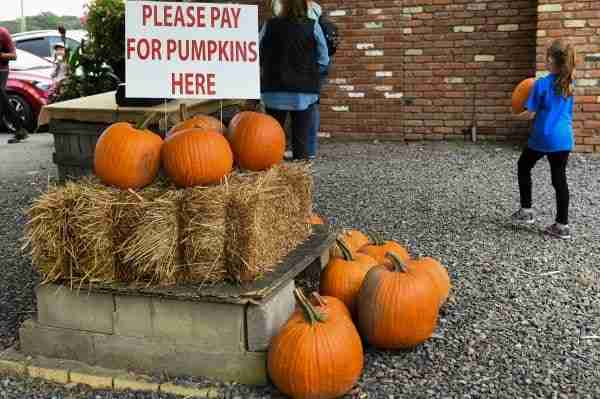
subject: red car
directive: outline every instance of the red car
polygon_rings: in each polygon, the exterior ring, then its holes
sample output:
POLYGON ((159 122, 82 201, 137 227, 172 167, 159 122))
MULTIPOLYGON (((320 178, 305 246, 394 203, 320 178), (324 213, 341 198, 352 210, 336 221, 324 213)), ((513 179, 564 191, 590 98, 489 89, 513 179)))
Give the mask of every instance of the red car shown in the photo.
MULTIPOLYGON (((53 70, 53 63, 27 52, 16 49, 17 61, 10 61, 10 71, 6 87, 9 100, 23 121, 23 126, 31 132, 36 129, 38 116, 42 107, 47 104, 49 95, 52 89, 53 83, 50 77, 53 70)), ((6 116, 2 115, 2 125, 9 133, 14 131, 13 123, 6 120, 6 116)))

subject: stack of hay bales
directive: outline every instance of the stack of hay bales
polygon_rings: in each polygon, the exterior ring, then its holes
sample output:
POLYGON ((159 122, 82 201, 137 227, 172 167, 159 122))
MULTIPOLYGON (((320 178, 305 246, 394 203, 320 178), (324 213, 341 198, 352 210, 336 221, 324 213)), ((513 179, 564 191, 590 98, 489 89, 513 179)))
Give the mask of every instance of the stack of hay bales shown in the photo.
POLYGON ((216 283, 224 280, 251 281, 270 271, 291 251, 310 235, 311 227, 308 220, 312 207, 312 177, 307 163, 283 163, 265 172, 251 173, 233 173, 222 185, 179 190, 160 180, 139 191, 124 191, 104 186, 92 177, 50 189, 36 200, 28 212, 26 236, 33 263, 46 281, 67 281, 72 283, 121 282, 165 286, 189 283, 216 283))

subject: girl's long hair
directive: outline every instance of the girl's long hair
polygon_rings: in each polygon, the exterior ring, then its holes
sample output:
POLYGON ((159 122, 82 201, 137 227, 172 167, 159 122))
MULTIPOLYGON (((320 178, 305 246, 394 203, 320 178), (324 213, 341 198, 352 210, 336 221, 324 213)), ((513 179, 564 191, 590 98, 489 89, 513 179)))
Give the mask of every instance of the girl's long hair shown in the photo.
POLYGON ((547 57, 551 59, 558 71, 557 78, 554 84, 557 95, 565 97, 571 97, 574 93, 573 85, 576 60, 576 55, 574 47, 570 44, 566 43, 561 40, 555 40, 547 51, 547 57))
POLYGON ((306 0, 283 0, 282 4, 283 8, 282 12, 282 16, 286 17, 294 21, 299 22, 305 21, 308 17, 308 5, 306 0))

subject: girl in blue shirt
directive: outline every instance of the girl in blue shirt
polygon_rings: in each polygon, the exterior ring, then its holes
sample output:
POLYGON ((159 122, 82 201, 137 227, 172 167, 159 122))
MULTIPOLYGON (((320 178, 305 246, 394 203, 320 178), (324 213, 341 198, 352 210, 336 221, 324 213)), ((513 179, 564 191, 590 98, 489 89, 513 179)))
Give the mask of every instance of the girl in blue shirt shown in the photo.
POLYGON ((569 155, 574 146, 573 123, 575 52, 571 45, 557 39, 547 50, 547 68, 549 75, 544 78, 536 80, 525 106, 526 110, 518 116, 523 119, 534 119, 533 127, 527 145, 518 162, 518 176, 521 204, 521 209, 511 216, 515 222, 530 224, 535 223, 535 213, 532 207, 532 187, 531 170, 540 159, 546 156, 550 164, 552 180, 556 193, 557 214, 555 223, 545 229, 546 233, 558 238, 567 239, 571 237, 570 229, 568 224, 569 194, 566 172, 569 155))

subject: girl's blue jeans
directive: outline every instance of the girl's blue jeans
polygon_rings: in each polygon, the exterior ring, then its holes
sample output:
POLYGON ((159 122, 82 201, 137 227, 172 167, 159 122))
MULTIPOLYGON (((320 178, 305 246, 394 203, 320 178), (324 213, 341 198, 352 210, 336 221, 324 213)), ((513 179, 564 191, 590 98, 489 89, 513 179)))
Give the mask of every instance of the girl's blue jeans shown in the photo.
POLYGON ((283 126, 285 126, 285 121, 289 112, 292 123, 292 133, 291 131, 293 159, 298 160, 305 160, 315 158, 317 150, 317 133, 319 126, 319 120, 320 116, 318 103, 314 103, 305 110, 299 111, 278 110, 266 107, 266 112, 277 120, 283 126))

